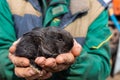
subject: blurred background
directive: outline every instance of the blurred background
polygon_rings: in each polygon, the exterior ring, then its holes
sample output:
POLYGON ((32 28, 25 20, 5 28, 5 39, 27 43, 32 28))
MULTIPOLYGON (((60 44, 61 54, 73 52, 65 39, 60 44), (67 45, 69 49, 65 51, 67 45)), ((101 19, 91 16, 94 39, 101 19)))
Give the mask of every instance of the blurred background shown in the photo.
POLYGON ((120 29, 120 0, 112 0, 112 2, 109 7, 108 10, 109 8, 109 26, 113 34, 113 35, 110 41, 111 55, 111 73, 107 80, 120 80, 120 35, 119 37, 120 33, 119 35, 120 29))

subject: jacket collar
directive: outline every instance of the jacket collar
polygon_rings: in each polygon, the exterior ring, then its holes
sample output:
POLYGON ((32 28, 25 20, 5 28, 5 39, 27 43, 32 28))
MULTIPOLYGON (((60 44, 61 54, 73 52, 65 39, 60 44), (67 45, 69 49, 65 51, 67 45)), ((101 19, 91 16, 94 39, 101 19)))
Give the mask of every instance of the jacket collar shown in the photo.
MULTIPOLYGON (((47 6, 50 6, 58 4, 64 4, 69 5, 68 3, 70 2, 70 8, 72 15, 79 13, 83 13, 88 11, 90 7, 89 0, 79 0, 81 1, 77 0, 51 0, 50 4, 47 6), (78 7, 79 7, 79 8, 78 9, 78 7)), ((38 0, 28 0, 33 6, 35 9, 41 12, 41 8, 38 0)), ((44 4, 43 4, 47 10, 46 1, 47 0, 42 0, 44 4)))

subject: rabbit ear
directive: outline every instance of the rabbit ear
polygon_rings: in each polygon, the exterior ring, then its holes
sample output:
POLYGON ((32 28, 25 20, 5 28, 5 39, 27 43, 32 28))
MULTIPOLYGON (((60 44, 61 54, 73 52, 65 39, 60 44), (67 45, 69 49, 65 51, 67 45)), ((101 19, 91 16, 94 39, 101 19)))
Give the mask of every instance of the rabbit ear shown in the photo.
POLYGON ((24 32, 23 37, 32 35, 32 33, 30 32, 26 32, 28 33, 25 33, 24 32))
POLYGON ((33 31, 34 30, 38 30, 42 28, 39 27, 36 27, 31 30, 33 31))

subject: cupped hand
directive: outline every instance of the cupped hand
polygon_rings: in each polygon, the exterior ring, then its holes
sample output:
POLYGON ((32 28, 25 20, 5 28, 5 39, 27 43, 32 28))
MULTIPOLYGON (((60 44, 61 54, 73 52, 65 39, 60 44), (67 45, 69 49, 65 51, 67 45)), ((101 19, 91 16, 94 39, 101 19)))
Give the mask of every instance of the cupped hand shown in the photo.
POLYGON ((64 53, 59 55, 55 58, 47 58, 47 59, 43 57, 37 57, 35 61, 37 64, 47 71, 52 72, 56 72, 61 71, 66 69, 72 64, 73 64, 77 56, 79 56, 82 49, 81 45, 80 44, 75 41, 77 40, 74 40, 74 45, 71 51, 67 53, 64 53))
POLYGON ((30 64, 30 61, 26 58, 22 57, 18 57, 14 55, 14 53, 16 49, 16 47, 20 39, 16 41, 15 41, 11 47, 9 49, 9 55, 8 56, 11 61, 15 66, 14 70, 15 74, 19 77, 25 78, 27 80, 41 79, 42 80, 46 79, 52 76, 52 73, 45 70, 43 70, 39 71, 39 72, 32 68, 30 64))
POLYGON ((52 76, 52 72, 56 72, 61 71, 67 69, 70 65, 74 63, 76 57, 79 56, 82 49, 82 48, 74 39, 74 45, 71 51, 67 53, 64 53, 59 55, 55 58, 47 58, 47 59, 44 57, 37 57, 35 61, 38 65, 42 67, 43 69, 40 71, 39 72, 33 69, 30 65, 30 63, 28 59, 23 57, 18 57, 14 55, 14 53, 16 49, 17 43, 18 45, 19 40, 17 40, 17 42, 16 40, 10 48, 9 51, 9 58, 15 66, 15 73, 18 77, 27 78, 25 79, 30 80, 39 79, 37 78, 43 79, 43 80, 51 77, 52 76))

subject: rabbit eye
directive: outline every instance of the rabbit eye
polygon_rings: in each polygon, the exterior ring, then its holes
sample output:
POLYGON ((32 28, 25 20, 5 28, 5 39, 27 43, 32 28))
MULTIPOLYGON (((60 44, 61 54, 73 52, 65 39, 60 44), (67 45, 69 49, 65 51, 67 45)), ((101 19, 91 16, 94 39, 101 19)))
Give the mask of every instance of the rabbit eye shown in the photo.
POLYGON ((59 41, 64 41, 61 39, 59 39, 59 41))

